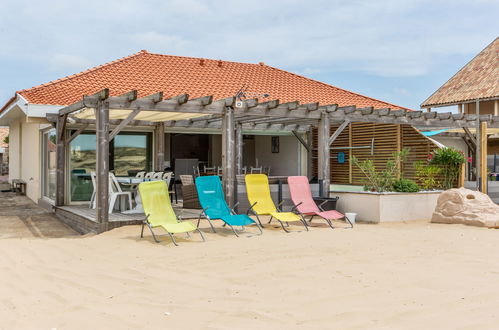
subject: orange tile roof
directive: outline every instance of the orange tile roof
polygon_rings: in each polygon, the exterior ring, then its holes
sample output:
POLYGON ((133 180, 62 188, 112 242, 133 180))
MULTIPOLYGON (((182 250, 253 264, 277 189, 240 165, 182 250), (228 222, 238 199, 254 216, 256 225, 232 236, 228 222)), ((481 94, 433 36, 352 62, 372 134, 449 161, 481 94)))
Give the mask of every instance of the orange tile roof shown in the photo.
POLYGON ((460 70, 435 92, 426 100, 421 105, 421 107, 429 107, 437 105, 452 104, 458 104, 462 102, 484 98, 491 98, 499 96, 499 37, 498 37, 460 70))
POLYGON ((341 106, 354 105, 361 107, 371 106, 381 108, 404 109, 402 107, 358 94, 263 64, 254 64, 167 55, 155 54, 143 50, 135 54, 88 70, 83 72, 18 92, 30 103, 39 104, 68 105, 80 100, 82 96, 92 94, 104 88, 109 88, 111 95, 118 95, 134 89, 138 90, 140 97, 162 91, 166 97, 186 93, 192 98, 213 94, 215 100, 235 95, 243 85, 248 86, 246 95, 250 97, 265 93, 270 95, 267 99, 259 97, 260 100, 278 99, 282 102, 299 101, 303 103, 319 102, 321 104, 337 104, 341 106))

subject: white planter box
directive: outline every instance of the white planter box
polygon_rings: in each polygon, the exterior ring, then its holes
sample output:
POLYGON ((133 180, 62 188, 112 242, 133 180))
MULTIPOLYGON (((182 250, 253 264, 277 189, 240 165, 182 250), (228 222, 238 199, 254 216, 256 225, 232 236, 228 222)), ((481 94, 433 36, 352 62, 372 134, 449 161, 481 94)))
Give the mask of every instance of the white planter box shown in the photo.
POLYGON ((343 214, 347 212, 357 213, 357 221, 376 223, 386 222, 421 220, 430 221, 436 206, 441 191, 410 193, 389 192, 385 193, 361 192, 338 192, 334 191, 329 194, 332 197, 338 196, 337 210, 343 214))

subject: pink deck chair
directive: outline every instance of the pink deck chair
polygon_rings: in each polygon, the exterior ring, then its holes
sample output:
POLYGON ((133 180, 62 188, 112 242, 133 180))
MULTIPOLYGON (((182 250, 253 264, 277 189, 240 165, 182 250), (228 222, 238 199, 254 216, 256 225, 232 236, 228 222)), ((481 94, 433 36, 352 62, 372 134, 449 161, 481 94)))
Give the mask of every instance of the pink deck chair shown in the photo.
POLYGON ((324 219, 332 229, 334 228, 331 221, 344 218, 351 228, 353 226, 349 219, 339 212, 335 210, 329 210, 327 211, 323 210, 321 206, 316 204, 312 196, 310 185, 306 176, 290 176, 288 179, 288 184, 292 201, 293 201, 296 210, 303 215, 310 215, 309 223, 314 218, 312 217, 318 216, 324 219))

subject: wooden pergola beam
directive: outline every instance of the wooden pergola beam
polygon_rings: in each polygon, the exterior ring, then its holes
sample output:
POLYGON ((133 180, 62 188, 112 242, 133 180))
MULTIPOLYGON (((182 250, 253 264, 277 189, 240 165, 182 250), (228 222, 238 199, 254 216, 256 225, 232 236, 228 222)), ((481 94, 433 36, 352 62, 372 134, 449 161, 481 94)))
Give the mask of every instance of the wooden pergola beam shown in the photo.
POLYGON ((89 125, 87 123, 79 128, 70 136, 66 139, 65 143, 68 145, 78 136, 86 129, 87 129, 89 125))
POLYGON ((140 109, 135 109, 124 119, 117 125, 109 135, 109 141, 112 141, 117 134, 128 125, 129 125, 132 120, 140 113, 140 109))
POLYGON ((87 96, 83 96, 82 100, 63 108, 59 110, 59 116, 66 115, 79 110, 83 109, 87 107, 95 107, 98 101, 104 100, 109 97, 109 89, 106 88, 92 95, 87 96))

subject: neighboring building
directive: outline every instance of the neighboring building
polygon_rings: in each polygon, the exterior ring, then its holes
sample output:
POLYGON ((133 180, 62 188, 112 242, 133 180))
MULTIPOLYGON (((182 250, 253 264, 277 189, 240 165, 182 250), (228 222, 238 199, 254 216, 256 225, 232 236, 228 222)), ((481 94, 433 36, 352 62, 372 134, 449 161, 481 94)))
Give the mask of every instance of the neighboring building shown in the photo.
MULTIPOLYGON (((475 114, 477 101, 479 104, 479 114, 499 116, 499 38, 497 38, 485 48, 444 84, 421 104, 421 108, 429 109, 439 107, 457 106, 459 112, 470 114, 475 114)), ((471 157, 473 153, 473 146, 463 130, 456 129, 452 129, 433 137, 438 141, 446 145, 452 146, 466 152, 471 157)), ((488 148, 489 159, 488 164, 496 172, 499 168, 499 161, 493 155, 499 154, 499 129, 489 129, 488 148)), ((470 133, 474 133, 473 128, 470 133)))
MULTIPOLYGON (((111 95, 118 95, 136 89, 140 97, 162 91, 166 97, 187 93, 192 98, 210 95, 217 99, 233 96, 240 92, 247 98, 257 97, 261 101, 278 99, 282 102, 298 101, 302 103, 316 102, 348 106, 403 109, 399 106, 358 94, 266 65, 262 63, 254 64, 155 54, 142 51, 136 54, 45 84, 17 92, 0 110, 0 125, 8 125, 10 129, 10 179, 21 178, 27 182, 27 195, 35 201, 40 198, 52 200, 55 193, 55 133, 53 127, 46 119, 46 114, 55 113, 64 106, 80 100, 84 96, 109 87, 111 95)), ((413 146, 412 160, 425 159, 429 151, 437 146, 409 126, 379 124, 355 123, 338 138, 332 147, 370 144, 375 137, 375 153, 372 157, 366 149, 358 149, 359 158, 373 158, 381 167, 394 151, 406 146, 413 146)), ((273 175, 307 175, 307 153, 295 137, 276 130, 260 135, 250 133, 244 137, 244 166, 270 166, 273 175), (270 135, 280 136, 278 153, 271 149, 272 140, 270 135)), ((195 159, 214 166, 221 165, 221 137, 216 130, 168 128, 165 137, 165 166, 175 166, 176 159, 195 159)), ((132 170, 151 168, 154 158, 152 145, 156 142, 150 127, 129 127, 115 138, 110 148, 110 167, 117 175, 125 175, 132 170)), ((95 134, 93 128, 89 129, 72 141, 67 153, 70 176, 68 181, 69 202, 88 201, 92 190, 91 183, 80 174, 95 170, 95 134)), ((333 182, 360 184, 360 179, 349 160, 353 153, 345 149, 346 161, 339 163, 336 157, 338 150, 333 150, 331 173, 333 182)), ((312 168, 317 166, 314 158, 312 168)))

